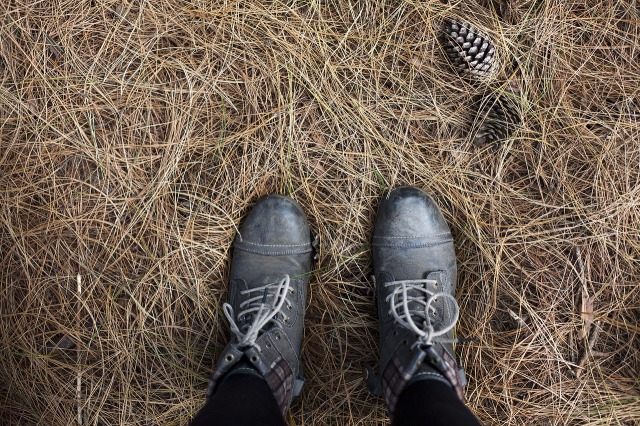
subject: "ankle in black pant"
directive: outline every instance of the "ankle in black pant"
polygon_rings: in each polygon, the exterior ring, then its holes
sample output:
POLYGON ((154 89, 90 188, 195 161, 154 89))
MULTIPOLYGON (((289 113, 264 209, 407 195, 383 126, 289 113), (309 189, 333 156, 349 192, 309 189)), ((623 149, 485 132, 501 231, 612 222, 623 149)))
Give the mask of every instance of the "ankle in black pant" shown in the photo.
POLYGON ((421 380, 410 385, 402 391, 397 404, 392 424, 394 426, 480 426, 479 422, 473 414, 457 396, 451 388, 442 382, 434 380, 421 380))
POLYGON ((225 378, 216 391, 209 399, 206 404, 196 416, 192 422, 192 426, 229 425, 238 426, 282 426, 286 425, 274 396, 266 381, 257 374, 237 373, 225 378))
MULTIPOLYGON (((286 424, 269 387, 262 378, 254 374, 235 374, 225 379, 218 389, 194 419, 192 426, 226 425, 249 426, 282 426, 286 424)), ((479 422, 472 413, 458 398, 450 387, 440 381, 424 380, 408 386, 400 395, 393 421, 393 426, 479 426, 479 422)))

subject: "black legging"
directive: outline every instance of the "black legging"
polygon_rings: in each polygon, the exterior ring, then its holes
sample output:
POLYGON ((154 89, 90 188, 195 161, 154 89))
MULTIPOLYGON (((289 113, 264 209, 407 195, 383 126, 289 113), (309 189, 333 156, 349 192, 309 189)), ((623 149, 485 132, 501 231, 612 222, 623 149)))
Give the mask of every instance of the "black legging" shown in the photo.
POLYGON ((431 380, 423 380, 414 383, 403 390, 398 400, 396 411, 393 421, 393 426, 459 426, 477 426, 481 424, 473 414, 457 396, 455 392, 447 385, 439 381, 431 380))
MULTIPOLYGON (((236 374, 225 379, 214 394, 193 420, 192 426, 226 425, 241 426, 282 426, 286 425, 273 395, 266 382, 258 376, 246 374, 236 374)), ((472 426, 481 425, 473 414, 457 397, 453 390, 442 382, 431 380, 424 380, 412 384, 403 391, 397 403, 393 426, 472 426)))
POLYGON ((227 425, 240 426, 282 426, 286 425, 275 398, 266 381, 257 375, 249 374, 236 374, 225 378, 219 385, 217 390, 209 399, 206 404, 196 416, 191 426, 227 425))

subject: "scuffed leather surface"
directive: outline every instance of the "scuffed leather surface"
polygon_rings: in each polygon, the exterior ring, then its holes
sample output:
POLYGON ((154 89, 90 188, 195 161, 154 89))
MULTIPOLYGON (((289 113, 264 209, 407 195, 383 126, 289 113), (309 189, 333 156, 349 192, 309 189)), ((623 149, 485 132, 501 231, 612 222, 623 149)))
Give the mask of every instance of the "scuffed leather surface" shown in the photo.
MULTIPOLYGON (((394 289, 385 287, 385 283, 401 280, 429 279, 436 281, 436 285, 428 284, 428 289, 433 292, 446 292, 454 295, 455 291, 457 269, 452 237, 448 226, 439 208, 432 198, 423 191, 414 187, 400 187, 395 189, 382 201, 377 214, 372 241, 374 272, 376 279, 376 290, 377 306, 380 322, 380 370, 383 374, 394 358, 413 379, 405 380, 436 379, 450 383, 437 369, 415 353, 419 348, 411 349, 411 345, 416 341, 416 336, 413 332, 394 324, 394 318, 388 312, 391 304, 385 300, 394 289)), ((401 389, 386 390, 381 382, 376 387, 385 397, 392 408, 401 389)), ((441 300, 433 305, 438 311, 440 315, 434 324, 445 322, 452 313, 441 300)), ((452 344, 438 344, 442 349, 453 356, 452 344)))
MULTIPOLYGON (((253 208, 245 219, 235 240, 231 266, 228 301, 233 308, 236 317, 243 309, 239 304, 258 293, 242 295, 240 291, 279 282, 289 274, 291 292, 287 299, 291 304, 285 303, 281 311, 289 321, 278 316, 255 341, 260 350, 253 348, 237 349, 235 335, 222 353, 212 377, 209 394, 215 392, 216 385, 244 356, 268 382, 284 414, 293 399, 300 390, 302 382, 302 370, 300 356, 307 289, 313 252, 309 226, 303 210, 296 202, 285 196, 271 195, 260 200, 253 208), (226 355, 230 355, 234 358, 229 362, 226 355)), ((251 318, 236 318, 239 327, 251 322, 251 318)))

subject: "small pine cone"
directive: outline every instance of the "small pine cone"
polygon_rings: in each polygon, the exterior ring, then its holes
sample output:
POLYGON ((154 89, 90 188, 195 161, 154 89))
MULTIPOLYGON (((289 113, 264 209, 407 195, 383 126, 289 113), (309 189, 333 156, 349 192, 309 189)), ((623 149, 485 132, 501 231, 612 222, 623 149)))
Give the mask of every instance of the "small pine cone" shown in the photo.
POLYGON ((510 137, 521 122, 521 117, 516 103, 513 97, 515 93, 508 93, 501 95, 491 95, 484 101, 480 111, 479 118, 482 121, 474 139, 475 146, 482 146, 495 143, 510 137))
POLYGON ((485 81, 497 74, 499 67, 499 63, 498 56, 493 45, 488 37, 468 23, 458 20, 445 20, 444 31, 440 38, 445 52, 452 64, 460 74, 473 80, 480 81, 485 81))

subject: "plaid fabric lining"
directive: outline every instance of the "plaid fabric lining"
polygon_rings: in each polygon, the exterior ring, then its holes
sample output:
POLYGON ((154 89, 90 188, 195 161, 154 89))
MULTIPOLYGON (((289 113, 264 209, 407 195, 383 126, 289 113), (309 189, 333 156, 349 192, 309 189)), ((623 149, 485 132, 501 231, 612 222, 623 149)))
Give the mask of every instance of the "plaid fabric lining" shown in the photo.
POLYGON ((449 381, 452 385, 458 396, 460 400, 464 402, 463 383, 460 371, 454 358, 445 350, 440 346, 442 348, 441 352, 442 352, 441 356, 443 363, 442 365, 437 367, 449 381))
POLYGON ((382 387, 384 397, 389 407, 395 407, 397 401, 401 392, 405 387, 415 371, 415 367, 403 362, 399 356, 395 356, 388 364, 382 376, 382 387), (410 370, 404 369, 409 366, 410 370))
POLYGON ((285 414, 292 396, 294 379, 292 370, 286 361, 283 357, 280 357, 271 364, 264 377, 271 389, 278 403, 282 413, 285 414))
POLYGON ((415 356, 402 356, 407 354, 401 352, 392 358, 385 369, 381 378, 381 382, 384 397, 389 407, 393 410, 401 393, 408 383, 413 377, 423 360, 431 365, 439 372, 450 382, 459 398, 464 402, 463 386, 463 382, 460 371, 455 360, 444 348, 440 343, 423 349, 417 348, 409 353, 415 356), (418 354, 414 353, 418 350, 418 354))
POLYGON ((210 398, 213 394, 215 388, 217 384, 221 378, 223 374, 220 370, 215 370, 211 375, 206 394, 206 398, 210 398))

